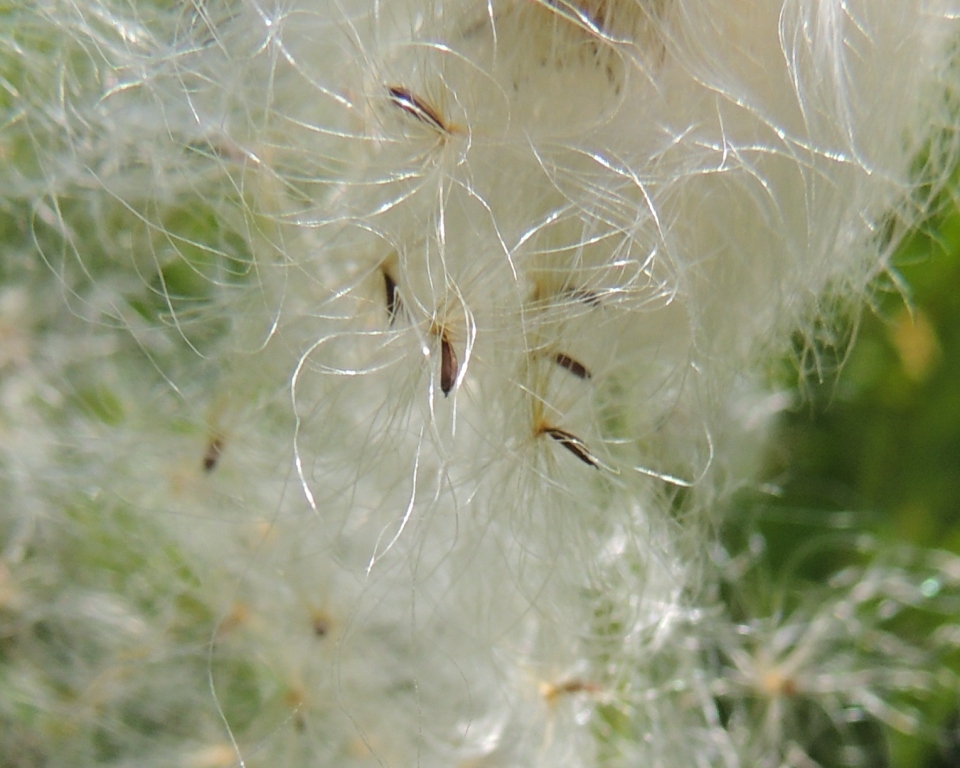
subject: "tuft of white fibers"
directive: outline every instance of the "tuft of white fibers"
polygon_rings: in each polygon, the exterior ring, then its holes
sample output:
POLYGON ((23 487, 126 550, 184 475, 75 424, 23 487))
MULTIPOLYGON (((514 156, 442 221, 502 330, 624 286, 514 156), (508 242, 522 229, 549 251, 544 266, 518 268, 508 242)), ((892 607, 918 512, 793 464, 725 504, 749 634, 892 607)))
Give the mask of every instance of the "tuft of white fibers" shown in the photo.
POLYGON ((728 708, 728 731, 749 764, 759 766, 810 765, 838 750, 856 764, 891 764, 880 724, 903 733, 935 738, 935 724, 925 721, 921 705, 943 691, 956 691, 958 681, 943 660, 957 648, 957 637, 951 625, 942 626, 921 644, 905 636, 904 626, 913 625, 916 634, 956 615, 960 559, 952 553, 883 547, 866 534, 849 539, 837 538, 810 548, 805 554, 808 559, 829 557, 831 547, 855 552, 861 562, 832 573, 823 583, 792 594, 763 579, 751 578, 751 570, 767 571, 762 549, 751 557, 726 562, 724 578, 753 585, 739 591, 734 613, 741 613, 744 620, 730 625, 708 641, 722 670, 714 682, 714 692, 728 708))
MULTIPOLYGON (((764 372, 796 333, 812 337, 883 274, 900 236, 923 218, 954 162, 956 3, 945 0, 521 0, 131 3, 54 1, 5 7, 0 43, 0 225, 8 255, 0 277, 0 484, 6 501, 0 520, 0 739, 14 765, 225 766, 737 766, 814 764, 783 702, 806 702, 830 719, 849 706, 905 731, 917 724, 884 695, 950 684, 933 673, 890 677, 881 666, 901 648, 862 612, 881 599, 910 603, 867 567, 818 609, 813 595, 792 614, 734 616, 721 604, 713 532, 731 490, 749 482, 767 426, 785 399, 767 390, 764 372)), ((942 564, 938 589, 957 594, 957 563, 942 564)))

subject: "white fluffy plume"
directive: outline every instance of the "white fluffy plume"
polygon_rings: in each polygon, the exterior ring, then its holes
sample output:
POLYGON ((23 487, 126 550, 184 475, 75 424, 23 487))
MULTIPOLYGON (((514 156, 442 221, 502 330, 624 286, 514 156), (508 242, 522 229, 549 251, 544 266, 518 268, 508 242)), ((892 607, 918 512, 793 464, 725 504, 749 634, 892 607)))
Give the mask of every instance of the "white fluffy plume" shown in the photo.
MULTIPOLYGON (((519 0, 130 3, 56 1, 9 8, 0 43, 2 225, 10 255, 0 284, 2 479, 0 602, 14 653, 0 658, 10 693, 0 693, 0 716, 17 754, 65 765, 292 766, 805 766, 787 729, 723 718, 717 700, 747 686, 746 646, 712 596, 717 564, 706 556, 727 492, 748 479, 778 397, 765 392, 764 367, 844 303, 863 297, 907 229, 921 219, 954 159, 956 2, 916 0, 519 0), (732 662, 710 666, 713 638, 732 662)), ((788 689, 757 672, 761 694, 779 698, 788 689)), ((960 580, 953 560, 936 567, 960 580)))

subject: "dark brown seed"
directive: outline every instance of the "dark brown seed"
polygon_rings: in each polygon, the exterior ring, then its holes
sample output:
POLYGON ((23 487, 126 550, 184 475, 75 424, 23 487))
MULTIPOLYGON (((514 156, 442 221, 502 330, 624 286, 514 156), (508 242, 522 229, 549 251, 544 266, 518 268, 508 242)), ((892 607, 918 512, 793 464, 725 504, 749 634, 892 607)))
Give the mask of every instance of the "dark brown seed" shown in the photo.
POLYGON ((218 463, 225 443, 221 437, 217 436, 212 438, 208 445, 207 449, 202 461, 203 470, 208 473, 213 471, 216 467, 218 463))
POLYGON ((389 319, 389 325, 393 325, 401 308, 401 303, 397 284, 388 272, 384 270, 383 272, 386 294, 386 302, 389 319))
POLYGON ((421 122, 443 133, 450 133, 450 128, 439 113, 430 105, 407 89, 401 86, 388 86, 388 92, 393 102, 396 106, 414 117, 421 122))
POLYGON ((314 634, 319 638, 323 638, 327 636, 330 630, 330 620, 325 614, 319 614, 313 618, 312 626, 314 634))
POLYGON ((440 381, 442 393, 447 397, 455 384, 458 373, 458 361, 453 346, 447 338, 445 334, 441 334, 441 372, 440 381))
POLYGON ((601 306, 601 296, 597 292, 585 289, 572 289, 564 292, 566 295, 575 300, 586 304, 592 307, 597 307, 601 306))
POLYGON ((563 353, 556 353, 553 359, 555 363, 579 378, 584 379, 588 379, 592 378, 592 374, 582 363, 563 353))
POLYGON ((599 469, 599 462, 589 451, 582 441, 574 435, 564 430, 554 427, 543 427, 540 431, 541 434, 546 434, 558 442, 583 462, 595 468, 599 469))

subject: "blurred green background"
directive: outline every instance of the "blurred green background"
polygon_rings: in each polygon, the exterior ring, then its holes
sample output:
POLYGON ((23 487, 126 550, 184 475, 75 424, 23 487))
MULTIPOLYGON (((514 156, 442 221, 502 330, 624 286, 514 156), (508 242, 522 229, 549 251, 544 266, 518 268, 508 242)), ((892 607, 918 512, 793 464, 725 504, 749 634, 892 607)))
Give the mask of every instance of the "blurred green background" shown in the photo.
MULTIPOLYGON (((764 579, 784 577, 815 585, 844 566, 857 562, 857 553, 841 544, 866 531, 885 545, 908 544, 960 552, 960 203, 956 186, 943 198, 938 214, 908 236, 898 251, 893 265, 896 278, 872 295, 872 305, 849 324, 856 329, 834 346, 815 351, 821 369, 798 375, 795 360, 784 380, 797 394, 794 407, 782 420, 764 476, 766 485, 744 494, 738 502, 732 537, 759 529, 765 539, 764 579)), ((878 768, 960 768, 960 692, 950 692, 919 704, 928 732, 919 737, 907 737, 885 728, 865 728, 858 758, 839 750, 828 763, 835 766, 868 765, 878 768)), ((921 639, 945 621, 960 622, 960 615, 908 619, 907 633, 921 639)), ((960 675, 960 657, 956 652, 945 661, 960 675)))

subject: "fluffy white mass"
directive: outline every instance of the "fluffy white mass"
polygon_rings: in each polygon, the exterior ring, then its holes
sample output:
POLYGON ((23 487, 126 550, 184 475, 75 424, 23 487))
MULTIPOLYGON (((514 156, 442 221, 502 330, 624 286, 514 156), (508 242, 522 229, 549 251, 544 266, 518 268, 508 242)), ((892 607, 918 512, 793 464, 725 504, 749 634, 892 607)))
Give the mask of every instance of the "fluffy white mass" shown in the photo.
MULTIPOLYGON (((58 765, 297 766, 804 766, 788 728, 752 723, 722 697, 755 695, 746 644, 716 600, 712 532, 730 488, 747 481, 777 400, 765 394, 764 369, 791 341, 834 321, 833 304, 863 297, 904 232, 923 215, 953 158, 956 3, 925 0, 457 0, 453 2, 193 2, 189 3, 53 2, 8 7, 0 45, 2 220, 9 255, 0 287, 2 465, 0 603, 14 650, 0 712, 17 755, 42 754, 58 765)), ((792 697, 794 688, 756 673, 762 695, 792 697)))

